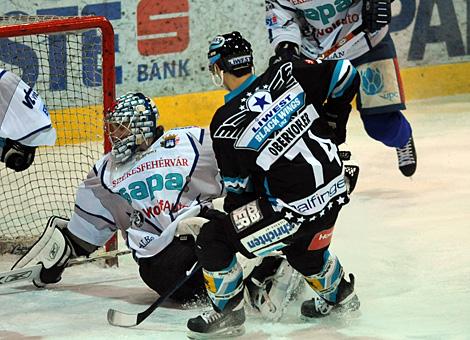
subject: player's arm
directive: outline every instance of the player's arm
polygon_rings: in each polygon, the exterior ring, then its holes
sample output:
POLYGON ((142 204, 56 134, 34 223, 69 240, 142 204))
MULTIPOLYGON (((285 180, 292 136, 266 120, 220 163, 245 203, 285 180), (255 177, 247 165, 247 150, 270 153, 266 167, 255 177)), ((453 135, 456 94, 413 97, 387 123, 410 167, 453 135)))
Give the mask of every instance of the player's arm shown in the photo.
POLYGON ((344 143, 346 139, 346 125, 352 108, 351 103, 358 92, 359 89, 360 79, 357 71, 349 60, 340 60, 336 61, 333 61, 334 67, 329 68, 330 72, 327 101, 324 105, 325 115, 330 125, 335 132, 335 141, 337 145, 344 143))
POLYGON ((275 56, 270 59, 270 64, 282 60, 291 60, 299 57, 300 55, 301 35, 300 28, 296 20, 296 9, 289 1, 283 0, 266 0, 266 21, 265 21, 268 32, 269 41, 275 52, 275 56))
MULTIPOLYGON (((240 167, 240 161, 231 150, 231 147, 227 144, 231 143, 231 140, 213 138, 213 148, 219 169, 220 175, 226 192, 226 196, 224 202, 224 211, 229 212, 257 198, 253 190, 253 185, 251 177, 245 168, 240 167)), ((217 128, 211 123, 211 132, 217 128)))
POLYGON ((342 60, 308 61, 295 62, 293 70, 294 76, 308 94, 308 97, 312 100, 315 107, 321 109, 320 116, 327 120, 334 133, 333 141, 338 145, 344 143, 346 136, 346 125, 352 108, 351 103, 358 91, 360 82, 358 72, 349 60, 342 60))
POLYGON ((6 166, 18 172, 25 170, 33 163, 36 149, 40 145, 55 145, 56 133, 51 123, 50 116, 39 94, 12 72, 0 68, 0 152, 0 161, 5 163, 6 166))
MULTIPOLYGON (((252 201, 257 198, 253 189, 253 185, 251 177, 246 171, 242 171, 238 166, 238 163, 227 157, 222 166, 219 165, 222 180, 227 194, 224 201, 223 211, 230 212, 252 201)), ((219 164, 222 163, 218 160, 219 164)))

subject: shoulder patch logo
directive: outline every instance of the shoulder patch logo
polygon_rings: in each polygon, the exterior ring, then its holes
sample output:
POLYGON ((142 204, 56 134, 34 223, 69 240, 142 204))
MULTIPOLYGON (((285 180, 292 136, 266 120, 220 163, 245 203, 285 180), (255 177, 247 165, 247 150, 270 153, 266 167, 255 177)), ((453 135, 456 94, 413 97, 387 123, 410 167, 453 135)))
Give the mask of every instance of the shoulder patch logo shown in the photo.
POLYGON ((175 134, 170 134, 163 136, 163 139, 160 144, 160 145, 165 148, 172 148, 176 146, 179 142, 179 139, 177 135, 175 134))

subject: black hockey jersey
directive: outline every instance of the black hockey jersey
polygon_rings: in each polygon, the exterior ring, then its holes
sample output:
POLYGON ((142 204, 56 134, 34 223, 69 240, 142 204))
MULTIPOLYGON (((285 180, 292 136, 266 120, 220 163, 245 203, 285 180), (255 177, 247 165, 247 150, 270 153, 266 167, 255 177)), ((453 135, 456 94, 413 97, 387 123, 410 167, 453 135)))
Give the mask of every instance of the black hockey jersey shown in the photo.
MULTIPOLYGON (((257 78, 254 74, 240 86, 226 96, 224 105, 217 110, 212 120, 210 128, 214 151, 227 192, 224 209, 230 211, 259 197, 267 197, 277 212, 286 207, 303 215, 323 214, 325 209, 330 209, 336 200, 341 204, 347 203, 345 179, 337 147, 332 141, 334 135, 325 118, 326 111, 339 116, 337 122, 345 125, 351 109, 350 103, 358 90, 359 81, 356 70, 348 60, 316 62, 307 60, 273 64, 257 78)), ((338 126, 337 130, 345 130, 345 126, 338 126)))

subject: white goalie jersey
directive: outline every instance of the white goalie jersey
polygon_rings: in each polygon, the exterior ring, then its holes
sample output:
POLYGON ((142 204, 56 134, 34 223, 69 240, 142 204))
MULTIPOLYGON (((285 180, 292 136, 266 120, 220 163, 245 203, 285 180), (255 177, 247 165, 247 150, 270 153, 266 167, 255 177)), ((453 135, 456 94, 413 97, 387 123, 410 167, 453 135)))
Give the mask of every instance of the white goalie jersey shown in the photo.
POLYGON ((56 133, 51 123, 51 119, 48 111, 40 96, 29 86, 16 75, 1 68, 0 69, 0 138, 7 138, 21 143, 28 146, 54 145, 56 140, 56 133))
POLYGON ((147 150, 119 167, 114 166, 110 154, 105 155, 93 168, 86 179, 77 189, 75 211, 67 227, 75 235, 87 242, 99 246, 103 246, 117 229, 121 229, 129 247, 137 258, 153 256, 166 247, 173 239, 178 221, 184 218, 198 215, 202 205, 211 205, 211 200, 222 195, 223 190, 216 161, 213 154, 209 131, 195 127, 188 127, 168 131, 147 150))
MULTIPOLYGON (((266 0, 266 24, 271 45, 275 48, 281 42, 288 41, 298 45, 302 54, 311 59, 316 59, 352 31, 362 24, 362 1, 344 0, 340 1, 334 0, 319 0, 315 1, 301 0, 266 0)), ((364 54, 381 41, 388 31, 388 25, 373 34, 358 35, 326 59, 348 59, 352 60, 364 54)))

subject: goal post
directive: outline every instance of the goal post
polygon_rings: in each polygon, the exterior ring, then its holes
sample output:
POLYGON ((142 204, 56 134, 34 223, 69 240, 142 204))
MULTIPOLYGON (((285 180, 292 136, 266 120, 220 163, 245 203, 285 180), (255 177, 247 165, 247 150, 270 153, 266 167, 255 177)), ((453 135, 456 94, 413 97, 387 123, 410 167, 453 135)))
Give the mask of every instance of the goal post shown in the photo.
MULTIPOLYGON (((95 16, 74 17, 34 16, 18 15, 20 16, 0 16, 0 67, 16 74, 39 93, 50 113, 52 123, 57 132, 57 141, 54 147, 38 147, 34 163, 25 171, 17 173, 0 165, 0 252, 20 252, 33 243, 41 234, 49 217, 55 215, 70 218, 74 208, 76 188, 85 177, 95 162, 110 150, 110 143, 104 132, 103 119, 104 111, 111 106, 115 99, 114 31, 112 25, 105 17, 95 16)), ((117 241, 115 237, 107 246, 108 250, 117 249, 117 241)))

